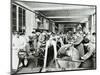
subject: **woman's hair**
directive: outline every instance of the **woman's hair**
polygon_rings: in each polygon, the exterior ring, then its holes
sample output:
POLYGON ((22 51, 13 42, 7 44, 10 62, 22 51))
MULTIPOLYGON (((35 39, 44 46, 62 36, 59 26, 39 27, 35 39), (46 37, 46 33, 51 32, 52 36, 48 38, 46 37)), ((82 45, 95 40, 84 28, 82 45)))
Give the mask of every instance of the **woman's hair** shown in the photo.
POLYGON ((87 38, 85 36, 82 42, 85 44, 89 43, 91 41, 87 38))

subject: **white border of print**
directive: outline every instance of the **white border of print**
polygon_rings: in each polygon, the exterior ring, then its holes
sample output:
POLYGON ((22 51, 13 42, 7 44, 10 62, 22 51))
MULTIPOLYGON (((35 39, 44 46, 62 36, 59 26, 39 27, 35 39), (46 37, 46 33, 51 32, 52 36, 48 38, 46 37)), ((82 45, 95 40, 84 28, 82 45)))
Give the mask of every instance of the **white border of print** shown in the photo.
MULTIPOLYGON (((0 75, 9 75, 10 73, 10 0, 1 0, 0 5, 0 27, 1 25, 0 30, 0 36, 1 34, 0 39, 0 75)), ((100 17, 100 13, 99 15, 100 11, 100 0, 26 0, 29 1, 36 1, 47 2, 62 3, 76 4, 80 4, 93 5, 97 5, 97 33, 99 33, 100 31, 100 21, 99 23, 100 17)), ((100 43, 100 39, 97 39, 97 70, 86 70, 76 71, 60 72, 44 73, 37 73, 37 75, 39 74, 44 75, 44 74, 53 75, 51 74, 56 75, 56 74, 61 75, 61 74, 63 75, 67 75, 65 74, 70 75, 76 75, 74 74, 81 75, 79 74, 84 75, 98 75, 100 71, 100 59, 99 61, 100 57, 100 53, 99 55, 100 51, 100 45, 99 47, 100 43)), ((97 34, 97 38, 100 38, 100 34, 97 34)), ((24 74, 27 75, 33 75, 31 74, 24 74)))

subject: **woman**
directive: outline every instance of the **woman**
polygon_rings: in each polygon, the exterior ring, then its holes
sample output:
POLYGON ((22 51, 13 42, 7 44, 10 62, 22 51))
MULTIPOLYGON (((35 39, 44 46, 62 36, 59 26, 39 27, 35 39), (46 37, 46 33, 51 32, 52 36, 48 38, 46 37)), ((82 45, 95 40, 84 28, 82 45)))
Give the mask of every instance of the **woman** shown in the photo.
POLYGON ((86 50, 88 51, 84 54, 85 55, 80 58, 83 60, 85 61, 79 66, 82 68, 91 69, 95 68, 96 61, 94 60, 96 60, 95 53, 95 35, 92 35, 88 42, 85 42, 84 45, 87 49, 86 50))

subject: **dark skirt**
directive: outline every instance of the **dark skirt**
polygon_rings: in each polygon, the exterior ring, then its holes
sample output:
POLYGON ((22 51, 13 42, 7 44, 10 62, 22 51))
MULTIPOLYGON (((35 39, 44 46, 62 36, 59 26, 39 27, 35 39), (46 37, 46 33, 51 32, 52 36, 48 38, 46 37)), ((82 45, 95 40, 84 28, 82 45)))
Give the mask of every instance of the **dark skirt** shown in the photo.
POLYGON ((54 47, 52 46, 51 45, 48 49, 47 55, 47 59, 46 63, 47 61, 46 67, 48 67, 53 59, 54 57, 54 47))
POLYGON ((96 57, 95 59, 92 55, 90 58, 81 63, 81 64, 79 68, 90 69, 94 69, 95 67, 96 62, 95 61, 96 57))

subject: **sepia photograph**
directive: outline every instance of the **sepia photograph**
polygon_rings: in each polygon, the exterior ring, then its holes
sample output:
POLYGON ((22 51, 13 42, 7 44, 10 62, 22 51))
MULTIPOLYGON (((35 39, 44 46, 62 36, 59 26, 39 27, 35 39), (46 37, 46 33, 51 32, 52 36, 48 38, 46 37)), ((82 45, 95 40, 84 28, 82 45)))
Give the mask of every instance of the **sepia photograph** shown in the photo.
POLYGON ((97 9, 96 5, 87 5, 75 4, 59 3, 45 2, 17 0, 11 0, 11 73, 12 75, 25 74, 44 73, 49 72, 60 72, 65 71, 65 72, 69 71, 88 70, 95 70, 97 66, 96 65, 96 42, 97 44, 96 38, 97 34, 96 29, 96 18, 97 12, 96 14, 97 9))

